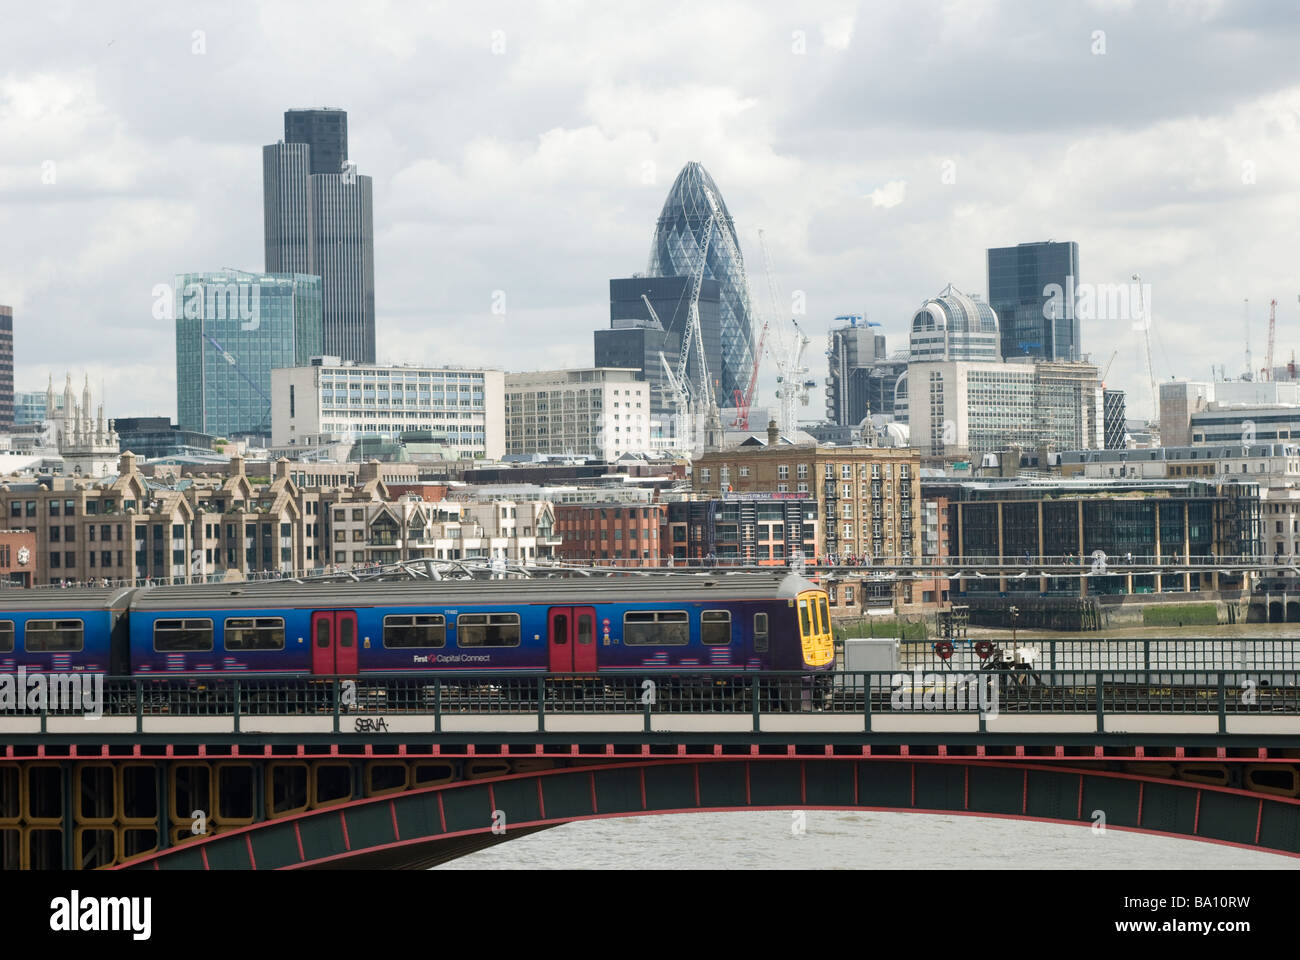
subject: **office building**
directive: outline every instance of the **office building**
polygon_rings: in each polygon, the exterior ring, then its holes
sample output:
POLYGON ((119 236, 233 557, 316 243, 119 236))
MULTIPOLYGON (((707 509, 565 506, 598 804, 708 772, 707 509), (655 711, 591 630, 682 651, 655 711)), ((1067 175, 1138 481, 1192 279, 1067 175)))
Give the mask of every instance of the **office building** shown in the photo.
POLYGON ((910 330, 909 358, 912 363, 940 361, 1000 361, 999 319, 990 305, 975 297, 966 295, 950 284, 937 297, 925 301, 912 318, 910 330))
POLYGON ((321 278, 300 274, 258 274, 229 270, 181 275, 175 280, 178 429, 187 432, 229 438, 239 434, 271 435, 271 370, 308 363, 311 357, 322 354, 321 278))
POLYGON ((650 406, 649 387, 636 369, 589 368, 504 374, 507 455, 558 454, 599 457, 609 462, 627 453, 642 453, 650 448, 650 406))
POLYGON ((894 419, 896 412, 896 395, 900 378, 905 377, 908 356, 900 354, 891 358, 887 357, 886 338, 879 325, 855 315, 834 318, 836 323, 848 322, 832 328, 828 337, 828 377, 826 383, 826 412, 828 423, 855 428, 869 415, 894 419))
POLYGON ((1026 357, 1051 360, 1076 361, 1081 359, 1080 321, 1076 307, 1079 284, 1078 243, 1048 241, 1020 244, 1014 247, 994 248, 987 250, 988 278, 988 299, 1000 325, 1002 358, 1009 360, 1026 357))
POLYGON ((8 430, 15 425, 14 363, 13 342, 13 313, 11 307, 0 305, 0 430, 8 430))
POLYGON ((1096 365, 1081 363, 1045 362, 965 362, 911 363, 908 374, 910 392, 909 417, 912 444, 929 457, 965 458, 994 453, 1011 444, 1032 449, 1050 445, 1060 449, 1092 449, 1102 447, 1104 423, 1103 398, 1096 365))
POLYGON ((324 352, 357 362, 375 362, 373 202, 372 178, 358 174, 354 165, 348 163, 346 112, 339 110, 288 110, 285 115, 285 140, 263 147, 265 256, 267 273, 318 275, 321 279, 324 352))
MULTIPOLYGON (((664 205, 655 230, 647 273, 651 277, 692 278, 702 249, 708 240, 704 278, 718 281, 720 353, 720 364, 708 370, 718 407, 733 406, 735 391, 748 389, 754 361, 755 340, 745 267, 734 223, 714 180, 698 162, 687 163, 675 180, 664 205), (706 239, 706 227, 715 224, 711 233, 706 239)), ((706 341, 706 355, 711 348, 706 341)))
POLYGON ((1108 450, 1124 449, 1126 445, 1126 391, 1103 388, 1104 448, 1108 450))
MULTIPOLYGON (((15 405, 14 426, 28 426, 42 424, 51 414, 47 409, 47 391, 21 391, 15 393, 15 405)), ((62 394, 55 394, 55 413, 60 413, 63 408, 63 399, 62 394)))
POLYGON ((344 363, 336 357, 314 357, 309 365, 278 369, 271 372, 272 445, 318 446, 342 439, 355 441, 370 437, 398 440, 415 438, 438 447, 451 459, 500 459, 505 453, 504 384, 502 371, 411 365, 389 366, 344 363))

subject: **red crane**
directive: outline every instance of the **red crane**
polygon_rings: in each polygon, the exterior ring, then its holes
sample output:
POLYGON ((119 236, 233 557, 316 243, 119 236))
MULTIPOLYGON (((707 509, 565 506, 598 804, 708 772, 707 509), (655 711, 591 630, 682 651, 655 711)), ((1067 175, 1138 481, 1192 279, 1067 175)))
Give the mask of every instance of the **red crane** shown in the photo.
POLYGON ((733 391, 734 402, 737 409, 737 417, 732 421, 731 426, 741 430, 749 430, 749 413, 757 382, 760 362, 770 321, 766 321, 763 326, 755 353, 754 361, 748 386, 744 393, 739 388, 733 391))

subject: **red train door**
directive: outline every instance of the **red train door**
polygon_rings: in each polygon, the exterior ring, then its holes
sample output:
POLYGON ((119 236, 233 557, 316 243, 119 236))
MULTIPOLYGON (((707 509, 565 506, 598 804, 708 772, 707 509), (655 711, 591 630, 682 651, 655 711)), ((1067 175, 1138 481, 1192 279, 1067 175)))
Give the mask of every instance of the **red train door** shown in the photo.
POLYGON ((594 607, 551 607, 548 616, 548 659, 550 671, 559 673, 592 672, 596 671, 596 646, 595 637, 596 617, 594 607))
POLYGON ((355 675, 358 671, 357 620, 355 611, 318 611, 313 613, 311 622, 312 638, 312 673, 320 675, 355 675))

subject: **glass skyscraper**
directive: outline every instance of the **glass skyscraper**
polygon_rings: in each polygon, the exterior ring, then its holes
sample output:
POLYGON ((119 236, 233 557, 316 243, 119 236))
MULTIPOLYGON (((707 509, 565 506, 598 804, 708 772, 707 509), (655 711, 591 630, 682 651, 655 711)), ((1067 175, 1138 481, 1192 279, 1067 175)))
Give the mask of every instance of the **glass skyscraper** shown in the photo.
POLYGON ((709 366, 708 373, 719 407, 734 406, 734 391, 747 389, 750 381, 755 349, 751 307, 744 263, 733 220, 714 181, 700 163, 692 161, 685 165, 674 182, 660 214, 653 240, 647 273, 651 277, 691 277, 697 264, 710 215, 716 211, 719 217, 708 249, 704 277, 719 282, 720 366, 709 366))
POLYGON ((321 277, 324 353, 357 362, 374 363, 375 357, 373 186, 371 177, 359 175, 347 161, 347 115, 340 109, 285 111, 285 140, 263 147, 265 252, 266 271, 273 274, 308 273, 321 277))
POLYGON ((244 433, 271 435, 271 370, 308 364, 312 356, 322 354, 322 285, 319 277, 300 274, 256 274, 234 271, 178 275, 175 286, 178 423, 179 430, 224 437, 244 433))
POLYGON ((997 317, 1001 333, 1001 351, 1006 360, 1027 356, 1051 360, 1078 361, 1081 356, 1080 327, 1075 302, 1080 281, 1078 243, 1047 241, 988 250, 988 299, 997 317), (1060 293, 1054 301, 1048 285, 1058 285, 1060 293))

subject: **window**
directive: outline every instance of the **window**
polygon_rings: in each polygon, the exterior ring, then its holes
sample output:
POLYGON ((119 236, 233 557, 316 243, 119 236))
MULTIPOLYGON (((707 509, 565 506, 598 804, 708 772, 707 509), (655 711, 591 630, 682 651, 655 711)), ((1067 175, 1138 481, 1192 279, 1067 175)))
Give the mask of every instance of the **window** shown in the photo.
POLYGON ((206 652, 213 650, 213 621, 209 619, 161 619, 154 622, 154 651, 159 652, 176 652, 183 651, 206 652))
POLYGON ((689 617, 685 611, 645 611, 643 612, 627 612, 624 616, 623 641, 625 645, 686 645, 689 641, 689 617))
POLYGON ((754 613, 754 649, 756 653, 768 652, 769 637, 768 614, 764 612, 754 613))
POLYGON ((273 617, 259 618, 227 618, 224 624, 224 642, 226 650, 280 650, 284 649, 285 631, 283 618, 273 617))
POLYGON ((84 621, 78 620, 30 620, 26 622, 24 647, 27 652, 78 652, 84 649, 84 621))
POLYGON ((802 636, 807 637, 812 636, 816 631, 812 625, 807 599, 799 599, 799 607, 801 631, 802 636))
POLYGON ((445 619, 443 615, 393 615, 384 617, 383 626, 383 643, 386 648, 424 648, 445 646, 445 619))
POLYGON ((14 648, 15 628, 14 621, 10 620, 0 621, 0 653, 12 653, 14 648))
POLYGON ((521 633, 519 615, 512 613, 495 613, 491 614, 463 614, 457 617, 458 647, 506 647, 519 645, 521 633))
POLYGON ((701 642, 706 645, 724 645, 731 643, 731 615, 729 611, 723 610, 706 610, 701 612, 701 642))

